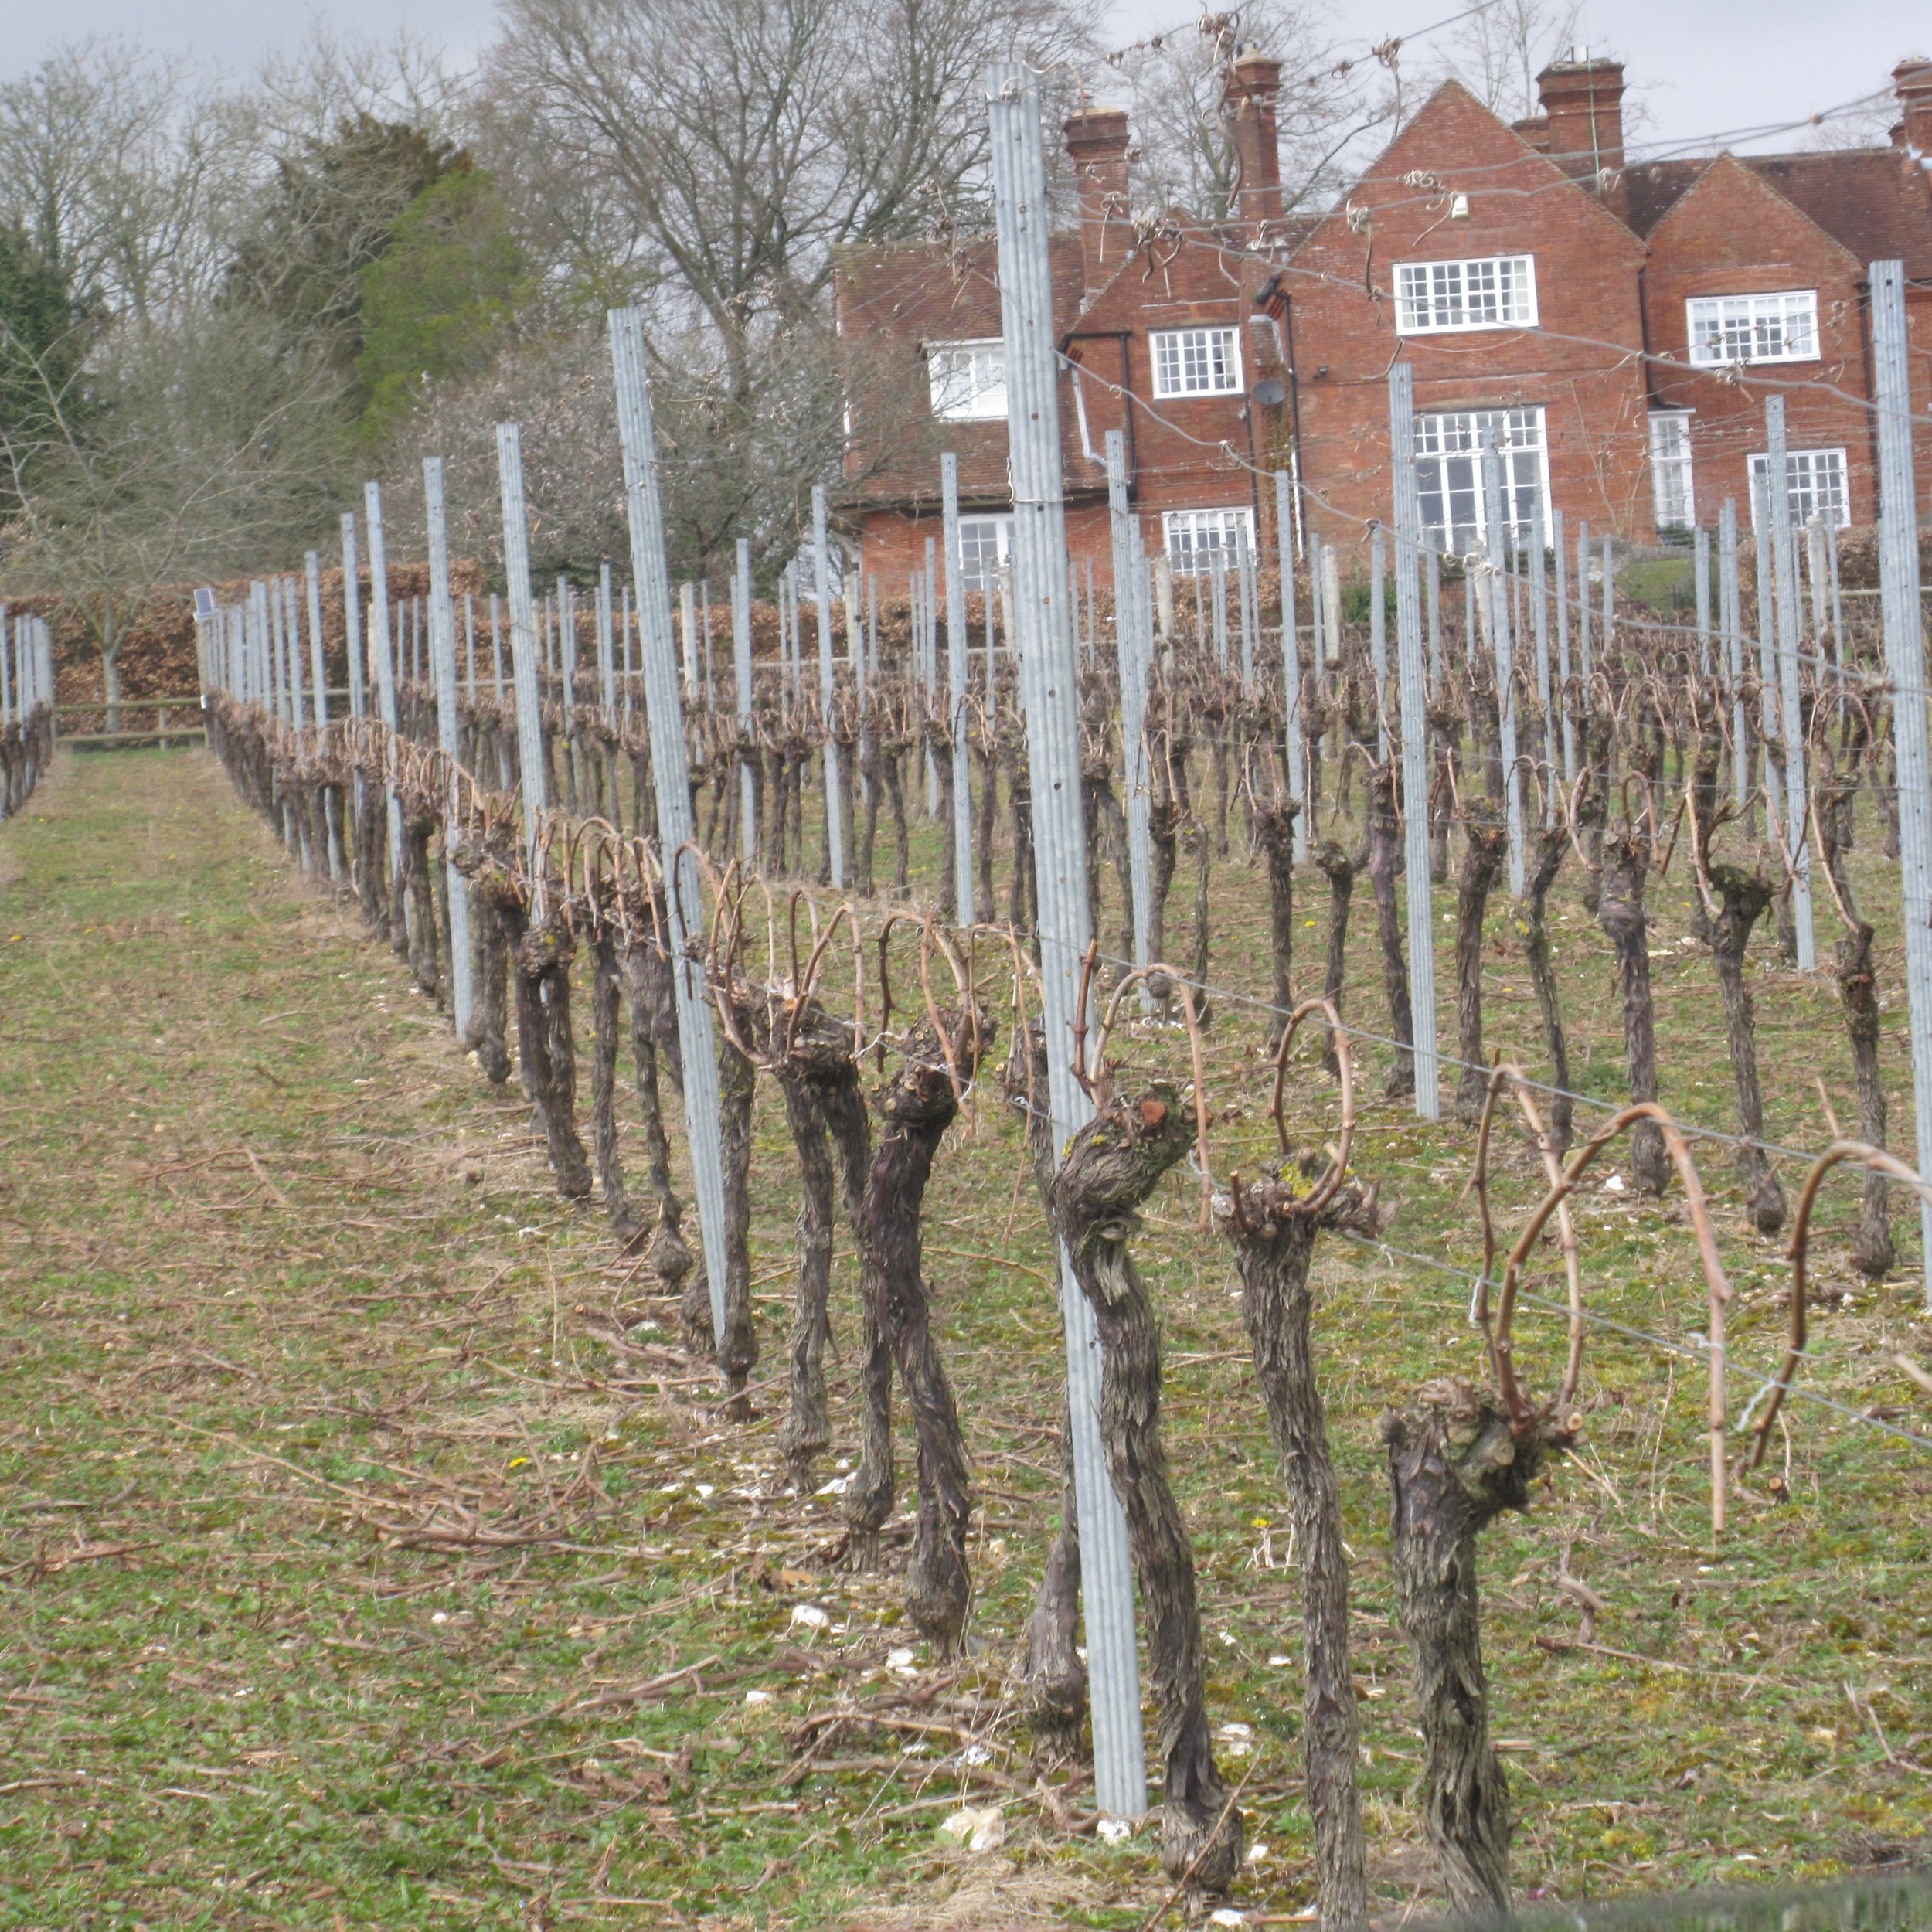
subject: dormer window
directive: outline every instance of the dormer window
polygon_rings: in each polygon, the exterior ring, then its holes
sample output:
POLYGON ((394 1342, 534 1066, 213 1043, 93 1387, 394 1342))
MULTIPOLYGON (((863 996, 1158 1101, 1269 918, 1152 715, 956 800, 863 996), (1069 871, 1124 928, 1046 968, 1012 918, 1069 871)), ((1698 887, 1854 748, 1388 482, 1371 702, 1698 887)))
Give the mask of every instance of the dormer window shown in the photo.
POLYGON ((1692 298, 1686 304, 1691 362, 1697 366, 1725 366, 1747 363, 1811 361, 1819 358, 1816 290, 1798 290, 1740 295, 1692 298))
POLYGON ((1003 338, 997 338, 927 344, 927 351, 932 412, 936 417, 949 421, 1005 420, 1008 412, 1003 338))
POLYGON ((1528 254, 1437 262, 1400 264, 1395 268, 1398 332, 1406 335, 1536 326, 1538 316, 1534 257, 1528 254))

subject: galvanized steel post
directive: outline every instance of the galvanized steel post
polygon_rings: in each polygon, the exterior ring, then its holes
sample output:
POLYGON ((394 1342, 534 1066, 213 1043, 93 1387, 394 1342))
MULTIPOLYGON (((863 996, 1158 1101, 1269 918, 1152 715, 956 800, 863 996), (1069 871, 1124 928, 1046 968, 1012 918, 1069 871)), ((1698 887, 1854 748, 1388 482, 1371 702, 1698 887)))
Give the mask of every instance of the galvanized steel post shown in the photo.
POLYGON ((1293 529, 1292 506, 1293 481, 1289 471, 1274 472, 1276 521, 1281 573, 1284 729, 1289 791, 1299 808, 1293 825, 1293 858, 1305 862, 1308 854, 1309 822, 1314 808, 1307 794, 1305 770, 1306 750, 1298 641, 1294 558, 1286 534, 1293 529))
POLYGON ((1525 888, 1526 868, 1521 777, 1518 767, 1516 713, 1507 572, 1510 529, 1498 440, 1493 433, 1483 456, 1487 592, 1491 614, 1500 750, 1503 770, 1509 874, 1512 893, 1520 897, 1525 888))
POLYGON ((1732 756, 1733 802, 1740 808, 1746 804, 1747 792, 1748 711, 1743 694, 1743 641, 1736 505, 1735 498, 1726 498, 1721 507, 1719 528, 1719 620, 1726 676, 1732 701, 1732 756))
POLYGON ((683 1063, 685 1111, 716 1342, 724 1336, 726 1250, 719 1081, 705 965, 690 956, 690 940, 705 931, 699 869, 695 851, 687 751, 676 653, 670 624, 670 589, 641 311, 633 307, 607 312, 614 382, 658 816, 660 857, 665 874, 676 1015, 683 1063))
MULTIPOLYGON (((1893 695, 1893 725, 1900 818, 1903 925, 1906 944, 1918 1170, 1932 1175, 1932 753, 1928 749, 1924 636, 1917 546, 1918 532, 1903 264, 1889 259, 1872 264, 1870 275, 1876 423, 1879 458, 1881 608, 1887 672, 1893 695)), ((1920 1196, 1921 1239, 1927 1307, 1932 1308, 1932 1202, 1920 1196)))
MULTIPOLYGON (((371 481, 365 485, 364 501, 370 555, 369 645, 376 673, 379 718, 386 728, 394 733, 397 726, 397 709, 387 584, 385 540, 380 485, 371 481)), ((386 787, 389 855, 392 879, 400 879, 403 868, 402 815, 400 799, 393 785, 386 787)))
MULTIPOLYGON (((1092 1116, 1092 1105, 1073 1078, 1072 1053, 1078 970, 1090 938, 1080 771, 1077 652, 1066 607, 1067 564, 1055 329, 1049 257, 1049 223, 1037 79, 1024 65, 1001 62, 988 70, 988 88, 1015 516, 1013 556, 1015 637, 1029 740, 1045 1028, 1054 1143, 1057 1148, 1092 1116)), ((1108 1474, 1099 1423, 1100 1355, 1094 1318, 1062 1250, 1060 1284, 1068 1364, 1068 1406, 1081 1527, 1082 1577, 1091 1692, 1097 1804, 1103 1813, 1136 1818, 1147 1804, 1131 1575, 1124 1512, 1108 1474)))
POLYGON ((823 735, 822 764, 827 849, 830 884, 834 892, 843 891, 845 881, 845 848, 840 752, 835 731, 836 710, 835 678, 829 577, 830 563, 826 493, 823 486, 815 485, 812 492, 813 563, 818 639, 820 723, 823 735))
MULTIPOLYGON (((753 676, 752 644, 752 575, 749 539, 740 538, 736 542, 736 567, 731 582, 731 594, 736 711, 742 743, 739 753, 740 854, 748 866, 754 862, 757 856, 756 786, 750 747, 753 727, 753 676)), ((627 676, 629 671, 627 633, 627 676)))
POLYGON ((1148 573, 1137 521, 1128 502, 1124 434, 1115 430, 1105 434, 1115 610, 1116 654, 1119 679, 1134 967, 1151 964, 1151 791, 1145 725, 1148 678, 1152 647, 1148 573))
MULTIPOLYGON (((941 455, 942 514, 946 586, 948 692, 952 770, 955 912, 958 923, 970 927, 975 921, 975 886, 972 860, 972 809, 970 748, 968 730, 968 679, 969 654, 963 561, 959 531, 957 457, 948 451, 941 455)), ((1119 605, 1117 590, 1117 630, 1119 605)))
POLYGON ((1809 815, 1804 736, 1798 661, 1800 617, 1789 492, 1784 397, 1774 394, 1766 403, 1769 509, 1776 608, 1779 711, 1784 758, 1785 822, 1798 970, 1814 970, 1816 962, 1810 884, 1809 815))
POLYGON ((1430 730, 1418 578, 1421 532, 1413 434, 1413 375, 1411 364, 1398 361, 1389 375, 1391 448, 1393 454, 1393 530, 1408 930, 1408 975, 1411 1009, 1415 1111, 1420 1118, 1440 1118, 1440 1066, 1437 1042, 1429 811, 1430 730))
POLYGON ((516 716, 519 767, 527 846, 535 851, 539 818, 547 804, 533 594, 529 570, 527 515, 518 424, 504 423, 496 427, 504 558, 511 641, 512 670, 516 716))
POLYGON ((429 633, 430 659, 436 696, 439 747, 451 764, 450 781, 444 802, 443 842, 447 900, 452 1018, 458 1039, 468 1045, 473 1031, 474 988, 468 879, 454 862, 461 845, 460 794, 457 774, 461 753, 454 610, 451 596, 442 459, 431 456, 423 461, 430 580, 429 633))

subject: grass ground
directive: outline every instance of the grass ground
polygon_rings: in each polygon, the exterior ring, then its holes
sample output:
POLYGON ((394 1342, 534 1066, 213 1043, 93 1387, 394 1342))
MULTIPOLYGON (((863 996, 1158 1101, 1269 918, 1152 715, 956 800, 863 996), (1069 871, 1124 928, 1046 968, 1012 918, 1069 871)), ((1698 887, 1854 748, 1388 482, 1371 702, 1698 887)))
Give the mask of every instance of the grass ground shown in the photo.
MULTIPOLYGON (((1005 1697, 1006 1672, 1053 1520, 1057 1334, 1043 1236, 1012 1123, 986 1094, 939 1160, 926 1223, 940 1325, 980 1478, 975 1658, 937 1672, 900 1624, 896 1581, 828 1569, 838 1500, 775 1495, 776 1386, 747 1427, 723 1423, 709 1380, 665 1345, 595 1214, 556 1200, 519 1105, 492 1097, 392 958, 298 878, 199 753, 72 758, 0 839, 0 1924, 40 1927, 1138 1926, 1163 1896, 1145 1834, 1116 1847, 1061 1825, 1088 1812, 1077 1771, 1032 1765, 1005 1697), (974 1856, 934 1838, 961 1794, 1003 1807, 1005 1843, 974 1856)), ((1696 1281, 1675 1211, 1598 1189, 1581 1206, 1592 1310, 1627 1326, 1592 1335, 1585 1447, 1485 1543, 1488 1651, 1516 1810, 1518 1883, 1533 1897, 1821 1876, 1900 1855, 1932 1822, 1932 1452, 1858 1418, 1932 1435, 1932 1408, 1896 1360, 1932 1361, 1917 1269, 1869 1292, 1843 1267, 1837 1206, 1818 1257, 1827 1290, 1805 1384, 1851 1412, 1792 1405, 1787 1504, 1746 1497, 1719 1547, 1707 1527, 1696 1281), (1556 1580, 1565 1556, 1608 1604, 1587 1638, 1556 1580)), ((1298 1624, 1282 1507, 1224 1254, 1197 1233, 1184 1178, 1158 1198, 1140 1249, 1165 1321, 1170 1458, 1196 1543, 1216 1722, 1259 1847, 1238 1900, 1256 1923, 1289 1923, 1312 1896, 1299 1784, 1298 1624)), ((1456 1277, 1342 1244, 1324 1254, 1319 1336, 1350 1526, 1366 1806, 1379 1903, 1393 1924, 1433 1897, 1406 1793, 1416 1764, 1402 1639, 1392 1622, 1377 1413, 1425 1376, 1478 1366, 1456 1277)), ((1453 1265, 1478 1260, 1465 1131, 1371 1105, 1358 1163, 1400 1206, 1389 1241, 1453 1265)), ((1824 1090, 1849 1114, 1848 1060, 1828 984, 1756 973, 1773 1138, 1821 1145, 1824 1090)), ((1730 1090, 1708 962, 1685 944, 1681 892, 1654 896, 1665 1100, 1693 1118, 1726 1124, 1730 1090)), ((1785 1264, 1743 1232, 1726 1158, 1703 1159, 1724 1224, 1740 1403, 1777 1360, 1785 1264)), ((1566 896, 1560 943, 1580 1083, 1614 1098, 1621 1058, 1602 937, 1566 896)), ((761 1111, 753 1243, 768 1375, 786 1323, 791 1156, 777 1108, 761 1111)), ((1238 859, 1218 874, 1214 978, 1261 989, 1262 894, 1238 859)), ((1539 1060, 1521 965, 1499 947, 1492 963, 1492 1041, 1539 1060)), ((1216 1100, 1257 1095, 1252 1017, 1230 1009, 1216 1032, 1216 1100)), ((1368 917, 1359 915, 1352 1017, 1379 1020, 1368 917)), ((1560 1338, 1547 1318, 1524 1332, 1532 1386, 1549 1386, 1560 1338)), ((852 1451, 849 1353, 834 1372, 838 1457, 852 1451)), ((1512 1146, 1498 1192, 1519 1209, 1534 1182, 1512 1146)), ((853 1270, 842 1256, 835 1319, 849 1349, 853 1270)), ((1263 1139, 1253 1120, 1216 1139, 1250 1164, 1263 1139)), ((1332 1100, 1311 1082, 1297 1090, 1304 1127, 1332 1100)), ((1873 908, 1889 911, 1886 868, 1868 852, 1873 908)), ((1900 984, 1894 930, 1881 983, 1900 984)))

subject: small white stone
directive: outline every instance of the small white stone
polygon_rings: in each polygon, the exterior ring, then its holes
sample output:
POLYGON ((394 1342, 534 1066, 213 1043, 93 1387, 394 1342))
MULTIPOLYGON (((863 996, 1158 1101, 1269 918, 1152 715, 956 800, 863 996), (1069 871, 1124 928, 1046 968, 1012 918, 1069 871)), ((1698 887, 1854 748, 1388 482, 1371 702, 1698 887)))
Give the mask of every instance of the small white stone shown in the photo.
POLYGON ((809 1603, 802 1603, 794 1606, 790 1621, 791 1627, 816 1630, 827 1628, 831 1621, 829 1614, 821 1607, 809 1603))
POLYGON ((748 1706, 756 1706, 770 1702, 773 1694, 768 1691, 761 1689, 752 1689, 745 1693, 744 1702, 748 1706))
POLYGON ((447 1614, 440 1611, 432 1614, 430 1620, 433 1624, 444 1624, 449 1621, 447 1614))
POLYGON ((1098 1820, 1096 1825, 1096 1834, 1108 1845, 1117 1846, 1124 1843, 1131 1835, 1132 1826, 1127 1821, 1118 1818, 1103 1818, 1098 1820))

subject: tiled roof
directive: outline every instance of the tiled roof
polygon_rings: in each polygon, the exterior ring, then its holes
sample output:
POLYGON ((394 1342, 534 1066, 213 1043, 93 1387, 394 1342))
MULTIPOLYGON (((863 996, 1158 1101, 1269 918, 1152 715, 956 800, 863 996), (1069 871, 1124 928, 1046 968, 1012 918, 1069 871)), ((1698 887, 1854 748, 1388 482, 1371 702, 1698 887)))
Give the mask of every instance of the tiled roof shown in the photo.
MULTIPOLYGON (((1910 278, 1932 281, 1932 182, 1899 150, 1887 148, 1736 158, 1863 263, 1887 257, 1903 259, 1910 278)), ((1713 165, 1706 159, 1638 163, 1625 169, 1632 228, 1647 237, 1682 195, 1713 165)))
POLYGON ((1624 169, 1624 181, 1628 199, 1630 225, 1638 235, 1648 237, 1667 212, 1711 164, 1706 158, 1634 164, 1624 169))
POLYGON ((1909 278, 1932 281, 1932 183, 1901 150, 1887 148, 1747 158, 1745 164, 1864 263, 1893 257, 1903 258, 1909 278))

